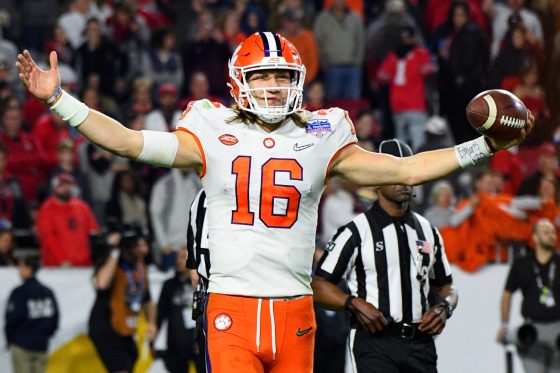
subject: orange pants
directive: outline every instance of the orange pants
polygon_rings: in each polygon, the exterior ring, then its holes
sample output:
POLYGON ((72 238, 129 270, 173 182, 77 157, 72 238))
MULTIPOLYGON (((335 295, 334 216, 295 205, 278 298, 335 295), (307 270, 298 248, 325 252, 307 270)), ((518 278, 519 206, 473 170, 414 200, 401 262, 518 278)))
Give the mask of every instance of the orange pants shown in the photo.
POLYGON ((206 362, 208 373, 313 373, 313 352, 316 327, 312 296, 305 296, 294 300, 265 299, 210 293, 206 309, 205 331, 207 346, 206 362))

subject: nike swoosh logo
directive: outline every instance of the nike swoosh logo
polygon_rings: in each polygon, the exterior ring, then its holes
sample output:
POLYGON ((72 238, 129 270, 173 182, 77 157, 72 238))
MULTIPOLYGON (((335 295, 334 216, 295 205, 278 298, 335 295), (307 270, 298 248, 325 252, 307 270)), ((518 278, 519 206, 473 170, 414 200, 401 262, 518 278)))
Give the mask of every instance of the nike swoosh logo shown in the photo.
POLYGON ((311 147, 315 145, 312 143, 307 144, 299 146, 297 142, 292 149, 295 151, 301 151, 311 147))
POLYGON ((311 328, 313 327, 309 327, 309 328, 302 330, 301 330, 298 328, 297 332, 296 330, 296 334, 299 338, 300 337, 306 334, 313 329, 311 328))

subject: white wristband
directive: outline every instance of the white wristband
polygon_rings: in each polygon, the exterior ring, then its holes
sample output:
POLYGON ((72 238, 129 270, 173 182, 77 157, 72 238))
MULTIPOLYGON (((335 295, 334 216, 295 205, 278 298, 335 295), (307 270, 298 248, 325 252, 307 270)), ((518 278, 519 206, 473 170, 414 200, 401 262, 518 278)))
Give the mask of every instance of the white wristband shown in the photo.
POLYGON ((156 131, 142 130, 144 144, 141 152, 137 159, 139 161, 165 167, 172 167, 177 153, 178 145, 178 139, 176 135, 168 132, 156 131))
POLYGON ((492 155, 491 151, 483 136, 482 136, 470 141, 456 145, 454 148, 457 159, 461 168, 466 168, 471 167, 475 165, 480 161, 492 155))
POLYGON ((110 257, 117 259, 119 258, 120 254, 120 250, 116 248, 110 251, 110 257))
POLYGON ((89 107, 65 91, 63 89, 60 95, 60 98, 50 108, 58 114, 73 127, 76 127, 85 121, 90 111, 89 107))

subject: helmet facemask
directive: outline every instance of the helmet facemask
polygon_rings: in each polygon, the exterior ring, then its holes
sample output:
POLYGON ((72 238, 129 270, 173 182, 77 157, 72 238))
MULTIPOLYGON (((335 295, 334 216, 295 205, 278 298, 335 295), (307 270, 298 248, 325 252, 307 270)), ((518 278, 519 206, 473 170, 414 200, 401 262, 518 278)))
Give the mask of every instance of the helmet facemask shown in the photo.
POLYGON ((291 63, 265 63, 240 67, 234 66, 230 60, 229 69, 231 81, 232 95, 240 109, 254 114, 260 119, 268 123, 276 123, 282 120, 287 116, 301 109, 303 101, 303 88, 305 77, 305 66, 291 63), (279 86, 259 88, 250 88, 247 78, 250 73, 262 70, 285 70, 290 72, 291 82, 288 86, 279 86), (268 104, 267 96, 267 91, 274 91, 275 95, 284 96, 278 91, 287 91, 285 102, 279 105, 268 104), (259 104, 256 97, 263 97, 265 103, 259 104))

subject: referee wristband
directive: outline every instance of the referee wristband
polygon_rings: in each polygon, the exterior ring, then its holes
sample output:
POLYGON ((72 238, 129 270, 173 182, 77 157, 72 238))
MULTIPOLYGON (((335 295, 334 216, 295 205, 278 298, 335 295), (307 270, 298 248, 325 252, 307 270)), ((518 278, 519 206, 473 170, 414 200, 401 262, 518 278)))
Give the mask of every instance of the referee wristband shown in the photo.
POLYGON ((492 150, 488 144, 484 136, 479 137, 470 141, 456 145, 454 148, 457 159, 461 168, 466 168, 471 167, 475 165, 482 160, 492 155, 492 150))
POLYGON ((347 311, 352 311, 351 307, 353 307, 352 305, 352 301, 355 297, 356 296, 349 295, 346 299, 344 305, 344 309, 347 311))
POLYGON ((57 97, 54 96, 54 103, 50 108, 64 119, 63 120, 68 122, 71 126, 76 127, 83 123, 86 119, 90 111, 89 107, 62 89, 57 97))

